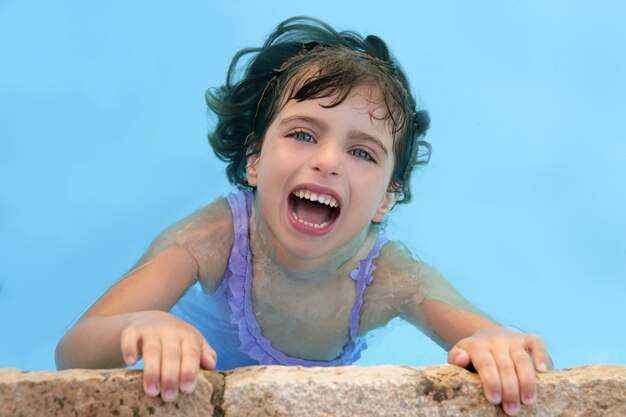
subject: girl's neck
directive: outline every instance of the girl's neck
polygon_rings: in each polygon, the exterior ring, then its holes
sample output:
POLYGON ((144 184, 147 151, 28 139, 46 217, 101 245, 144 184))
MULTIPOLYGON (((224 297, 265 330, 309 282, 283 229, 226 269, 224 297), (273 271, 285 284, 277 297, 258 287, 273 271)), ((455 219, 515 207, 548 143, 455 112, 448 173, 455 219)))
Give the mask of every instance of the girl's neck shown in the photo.
POLYGON ((325 257, 315 258, 306 258, 290 252, 288 248, 282 247, 258 214, 259 210, 256 200, 252 207, 252 214, 250 220, 250 246, 256 264, 262 263, 264 267, 292 281, 303 282, 319 282, 346 274, 355 267, 353 259, 359 260, 366 256, 376 238, 376 233, 373 227, 366 227, 362 233, 350 240, 347 245, 325 257))

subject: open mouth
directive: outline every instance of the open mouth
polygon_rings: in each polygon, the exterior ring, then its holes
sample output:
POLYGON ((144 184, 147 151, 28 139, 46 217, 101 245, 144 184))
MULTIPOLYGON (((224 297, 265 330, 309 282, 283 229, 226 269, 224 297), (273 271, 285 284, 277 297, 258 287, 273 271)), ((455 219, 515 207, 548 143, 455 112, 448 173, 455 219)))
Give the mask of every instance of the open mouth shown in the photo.
POLYGON ((298 223, 306 228, 321 232, 327 230, 340 214, 339 204, 336 198, 326 194, 316 193, 307 189, 298 189, 291 193, 289 197, 289 206, 292 217, 298 223))

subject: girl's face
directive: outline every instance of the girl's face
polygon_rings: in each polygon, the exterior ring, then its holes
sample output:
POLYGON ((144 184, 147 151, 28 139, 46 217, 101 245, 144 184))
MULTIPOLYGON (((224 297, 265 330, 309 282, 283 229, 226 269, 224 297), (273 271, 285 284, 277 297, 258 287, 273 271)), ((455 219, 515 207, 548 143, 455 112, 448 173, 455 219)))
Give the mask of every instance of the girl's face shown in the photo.
POLYGON ((277 256, 284 265, 303 265, 297 261, 307 264, 322 262, 360 243, 365 236, 371 221, 380 222, 395 202, 396 194, 387 191, 394 165, 393 142, 391 127, 385 118, 386 111, 369 87, 354 88, 342 103, 334 107, 323 107, 333 103, 334 97, 306 100, 302 102, 288 101, 267 129, 261 152, 248 160, 248 183, 258 189, 258 219, 275 246, 277 256))

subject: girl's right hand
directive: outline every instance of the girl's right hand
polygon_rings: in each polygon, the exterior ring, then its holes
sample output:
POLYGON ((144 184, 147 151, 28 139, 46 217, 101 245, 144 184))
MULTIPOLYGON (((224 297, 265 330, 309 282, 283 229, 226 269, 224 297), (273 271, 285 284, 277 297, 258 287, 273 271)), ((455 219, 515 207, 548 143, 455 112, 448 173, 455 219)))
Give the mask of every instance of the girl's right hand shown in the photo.
POLYGON ((213 369, 216 364, 216 354, 199 331, 194 327, 168 313, 161 311, 143 311, 133 313, 128 325, 123 330, 121 336, 121 349, 125 364, 130 366, 136 364, 140 356, 143 356, 144 380, 144 390, 148 396, 160 396, 165 401, 174 401, 177 397, 179 389, 184 393, 191 393, 195 388, 199 369, 213 369))

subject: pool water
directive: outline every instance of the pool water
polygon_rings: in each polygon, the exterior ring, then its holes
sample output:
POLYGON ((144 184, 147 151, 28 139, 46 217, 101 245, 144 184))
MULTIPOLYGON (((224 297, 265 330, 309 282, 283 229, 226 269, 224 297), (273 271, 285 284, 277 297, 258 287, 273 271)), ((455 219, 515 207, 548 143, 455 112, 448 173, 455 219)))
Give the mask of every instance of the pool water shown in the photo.
MULTIPOLYGON (((611 0, 592 8, 566 1, 510 3, 482 1, 472 5, 440 3, 428 5, 405 1, 386 9, 362 7, 362 3, 320 1, 302 8, 284 0, 270 6, 248 0, 240 2, 153 3, 150 8, 118 1, 99 4, 57 1, 33 6, 27 2, 0 1, 0 204, 0 368, 53 369, 55 343, 86 307, 130 268, 155 236, 168 225, 230 190, 222 166, 205 141, 210 124, 203 99, 205 88, 222 84, 230 58, 238 49, 259 43, 280 19, 306 13, 363 33, 377 33, 390 44, 409 76, 413 88, 433 119, 427 139, 433 144, 432 162, 413 177, 414 202, 392 211, 387 234, 406 242, 416 255, 437 268, 468 299, 499 322, 543 335, 558 368, 595 363, 626 363, 621 318, 626 315, 626 216, 626 146, 623 116, 626 112, 626 32, 622 20, 626 5, 611 0)), ((374 334, 360 364, 400 363, 423 365, 446 362, 446 353, 409 325, 397 320, 374 334)))

